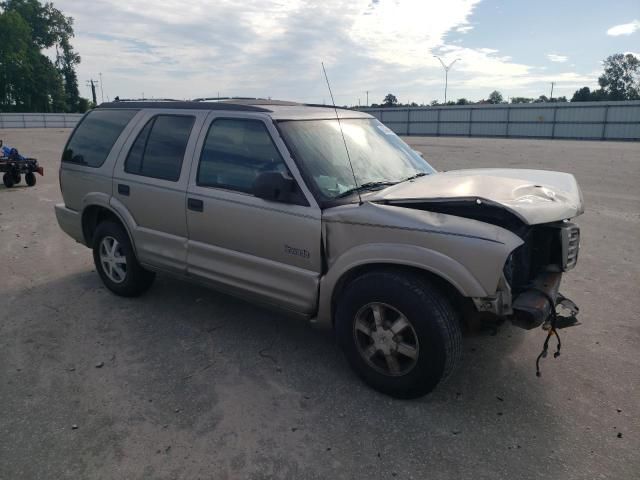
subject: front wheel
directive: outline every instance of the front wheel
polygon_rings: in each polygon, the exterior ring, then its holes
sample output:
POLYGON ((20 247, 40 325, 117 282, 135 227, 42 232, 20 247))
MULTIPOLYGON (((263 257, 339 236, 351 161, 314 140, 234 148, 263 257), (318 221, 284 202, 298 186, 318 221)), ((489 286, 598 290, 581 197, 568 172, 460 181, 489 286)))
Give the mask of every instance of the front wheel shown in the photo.
POLYGON ((36 177, 34 173, 32 172, 30 172, 25 175, 25 180, 28 186, 31 187, 35 186, 36 182, 36 177))
POLYGON ((420 276, 412 273, 391 270, 366 273, 349 283, 338 300, 336 315, 336 331, 339 342, 351 366, 364 381, 375 389, 397 398, 416 398, 431 392, 439 382, 448 376, 461 357, 461 328, 459 319, 446 297, 429 282, 420 276))
POLYGON ((108 221, 99 224, 94 235, 93 257, 96 268, 105 286, 114 293, 121 296, 130 297, 139 296, 150 287, 154 280, 156 274, 143 268, 138 262, 126 231, 121 225, 108 221))

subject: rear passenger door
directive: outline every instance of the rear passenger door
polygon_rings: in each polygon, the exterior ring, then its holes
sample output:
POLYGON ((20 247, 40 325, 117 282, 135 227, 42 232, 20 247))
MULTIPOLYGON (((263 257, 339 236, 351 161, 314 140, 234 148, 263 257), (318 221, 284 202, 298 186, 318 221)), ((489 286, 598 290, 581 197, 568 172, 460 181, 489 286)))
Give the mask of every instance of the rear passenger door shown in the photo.
POLYGON ((145 118, 139 122, 137 132, 130 136, 114 169, 112 202, 116 208, 130 216, 129 223, 134 225, 132 233, 138 258, 141 263, 177 273, 186 273, 187 232, 185 212, 185 199, 187 182, 198 134, 206 116, 206 112, 156 110, 147 112, 145 118))
POLYGON ((197 148, 200 158, 194 162, 189 182, 187 200, 187 219, 189 231, 188 274, 212 282, 236 293, 305 314, 312 314, 315 309, 321 265, 321 216, 319 208, 302 183, 300 175, 269 118, 227 115, 223 117, 212 114, 205 127, 197 148), (281 172, 295 180, 299 189, 289 203, 263 200, 252 194, 253 183, 261 172, 281 172))

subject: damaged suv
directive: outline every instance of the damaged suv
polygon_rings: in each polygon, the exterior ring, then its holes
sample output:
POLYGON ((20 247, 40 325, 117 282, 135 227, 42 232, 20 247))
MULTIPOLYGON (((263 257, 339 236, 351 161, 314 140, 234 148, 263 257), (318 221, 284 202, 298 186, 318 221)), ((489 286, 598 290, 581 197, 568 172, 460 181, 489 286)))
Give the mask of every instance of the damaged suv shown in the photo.
POLYGON ((72 237, 92 249, 96 268, 105 285, 117 295, 136 296, 150 287, 157 271, 178 275, 254 301, 274 306, 333 329, 350 365, 370 386, 396 397, 410 398, 426 394, 453 370, 461 355, 461 327, 464 317, 479 312, 509 319, 526 328, 539 327, 554 318, 561 275, 577 264, 580 229, 568 220, 583 213, 582 195, 573 175, 546 171, 509 169, 481 169, 438 172, 382 123, 364 112, 265 100, 234 100, 218 102, 115 102, 102 105, 87 114, 73 132, 62 154, 60 180, 64 203, 54 207, 60 227, 72 237))

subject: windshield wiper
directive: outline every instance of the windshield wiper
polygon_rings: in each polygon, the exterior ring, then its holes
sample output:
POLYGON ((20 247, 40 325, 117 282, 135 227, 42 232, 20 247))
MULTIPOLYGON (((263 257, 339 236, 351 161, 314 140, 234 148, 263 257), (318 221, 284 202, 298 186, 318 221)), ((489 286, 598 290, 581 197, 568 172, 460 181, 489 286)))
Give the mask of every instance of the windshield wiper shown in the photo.
POLYGON ((357 192, 365 191, 374 189, 380 187, 384 187, 394 185, 399 182, 383 181, 377 181, 373 182, 367 182, 345 191, 333 198, 343 198, 357 192))
POLYGON ((419 172, 414 175, 404 179, 400 183, 416 179, 417 178, 422 177, 428 175, 427 173, 423 172, 419 172))

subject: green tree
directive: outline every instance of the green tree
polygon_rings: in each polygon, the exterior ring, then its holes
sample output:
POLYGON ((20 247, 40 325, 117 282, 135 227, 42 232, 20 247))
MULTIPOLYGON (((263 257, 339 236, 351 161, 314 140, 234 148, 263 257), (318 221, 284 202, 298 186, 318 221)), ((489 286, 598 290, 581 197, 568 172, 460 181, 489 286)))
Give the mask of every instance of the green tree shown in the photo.
POLYGON ((511 103, 514 104, 524 104, 531 103, 533 102, 533 98, 523 97, 512 97, 511 99, 511 103))
POLYGON ((495 90, 489 95, 489 97, 488 102, 492 104, 498 104, 503 103, 503 96, 499 91, 495 90))
POLYGON ((31 76, 32 70, 29 60, 29 49, 31 41, 31 34, 29 26, 19 14, 15 12, 0 13, 0 108, 15 105, 24 97, 25 82, 31 76))
POLYGON ((396 96, 390 93, 388 93, 385 97, 383 101, 383 106, 390 107, 394 106, 398 104, 398 100, 396 96))
POLYGON ((601 88, 606 92, 607 96, 610 100, 631 100, 640 98, 640 60, 632 54, 622 54, 618 53, 610 56, 605 59, 603 63, 604 67, 604 73, 599 77, 598 82, 601 88))
POLYGON ((461 98, 454 102, 458 105, 467 105, 471 103, 465 98, 461 98))
POLYGON ((80 61, 80 57, 72 48, 70 40, 73 36, 73 20, 54 7, 52 3, 43 4, 36 0, 7 0, 0 3, 0 110, 25 111, 79 111, 80 96, 75 68, 80 61), (56 60, 55 64, 42 54, 42 49, 56 48, 56 60))
POLYGON ((589 87, 585 86, 575 91, 571 99, 571 102, 582 102, 591 101, 592 99, 592 92, 591 92, 589 87))
POLYGON ((585 86, 575 91, 571 99, 571 102, 601 101, 608 100, 608 94, 602 89, 595 90, 591 91, 590 88, 585 86))

